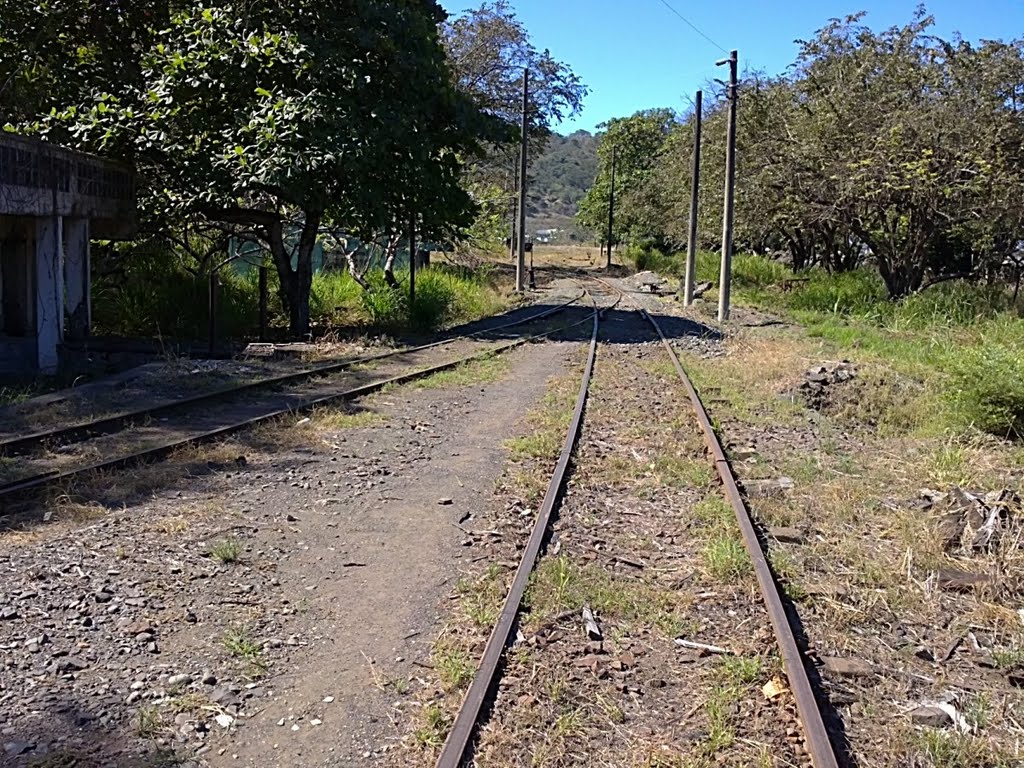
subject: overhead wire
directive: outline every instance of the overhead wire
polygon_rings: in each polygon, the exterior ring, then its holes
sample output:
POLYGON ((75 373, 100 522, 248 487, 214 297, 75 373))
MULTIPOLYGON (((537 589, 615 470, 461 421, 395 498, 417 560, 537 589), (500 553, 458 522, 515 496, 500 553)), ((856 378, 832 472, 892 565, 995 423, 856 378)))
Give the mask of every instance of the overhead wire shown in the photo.
POLYGON ((725 48, 713 39, 681 13, 666 0, 659 0, 663 5, 699 35, 714 46, 725 53, 729 53, 725 48))

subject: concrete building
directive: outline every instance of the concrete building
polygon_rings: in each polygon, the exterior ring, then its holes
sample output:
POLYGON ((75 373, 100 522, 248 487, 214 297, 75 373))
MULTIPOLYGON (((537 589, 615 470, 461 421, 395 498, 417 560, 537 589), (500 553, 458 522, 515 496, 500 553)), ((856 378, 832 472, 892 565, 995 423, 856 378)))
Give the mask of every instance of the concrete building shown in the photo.
POLYGON ((83 339, 89 335, 91 319, 90 273, 90 239, 114 240, 130 238, 136 230, 135 180, 131 170, 106 160, 30 138, 0 133, 0 373, 57 372, 62 341, 83 339))

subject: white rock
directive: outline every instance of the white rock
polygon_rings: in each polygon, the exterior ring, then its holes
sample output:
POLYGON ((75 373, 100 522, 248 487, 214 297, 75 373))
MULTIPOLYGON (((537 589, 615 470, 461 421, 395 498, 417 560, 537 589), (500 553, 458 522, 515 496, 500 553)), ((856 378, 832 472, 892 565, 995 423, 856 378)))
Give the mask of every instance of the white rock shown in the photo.
POLYGON ((224 728, 228 728, 234 723, 234 719, 232 716, 225 714, 218 714, 215 718, 216 723, 224 728))

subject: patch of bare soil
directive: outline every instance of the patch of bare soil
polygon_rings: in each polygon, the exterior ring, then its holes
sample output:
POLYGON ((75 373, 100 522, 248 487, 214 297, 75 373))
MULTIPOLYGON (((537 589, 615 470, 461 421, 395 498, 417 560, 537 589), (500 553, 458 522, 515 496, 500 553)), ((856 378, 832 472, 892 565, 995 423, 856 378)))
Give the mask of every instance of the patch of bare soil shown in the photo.
MULTIPOLYGON (((664 351, 656 342, 636 343, 653 335, 639 315, 624 313, 605 322, 613 343, 601 347, 572 479, 544 556, 537 566, 490 718, 481 731, 474 764, 484 766, 596 765, 619 766, 806 765, 792 701, 776 655, 774 638, 731 512, 718 488, 690 407, 664 351)), ((554 380, 542 407, 532 414, 522 435, 511 442, 512 456, 500 494, 506 499, 504 515, 466 523, 468 530, 490 529, 489 558, 462 576, 446 631, 435 641, 433 667, 403 752, 395 756, 393 765, 430 765, 444 737, 503 598, 507 583, 564 434, 579 378, 565 375, 554 380)))
POLYGON ((242 434, 216 451, 246 460, 213 463, 202 478, 165 477, 162 488, 118 511, 83 502, 45 526, 28 512, 0 533, 0 746, 3 765, 96 768, 168 766, 359 766, 391 749, 406 718, 395 706, 406 698, 429 659, 429 641, 437 634, 435 607, 452 586, 458 564, 478 556, 458 521, 488 510, 504 454, 502 442, 522 414, 542 395, 545 378, 564 364, 567 346, 547 343, 517 351, 499 366, 470 369, 423 385, 387 391, 349 410, 315 414, 310 422, 296 418, 255 435, 242 434))
POLYGON ((976 435, 938 435, 915 431, 921 389, 874 358, 837 363, 835 350, 788 330, 770 327, 737 333, 727 341, 728 356, 713 363, 690 358, 712 417, 717 420, 752 510, 765 530, 769 556, 797 608, 826 693, 842 722, 847 765, 929 768, 1001 767, 1022 765, 1024 732, 1024 595, 1020 574, 1024 561, 1024 519, 1019 451, 1010 443, 976 435))

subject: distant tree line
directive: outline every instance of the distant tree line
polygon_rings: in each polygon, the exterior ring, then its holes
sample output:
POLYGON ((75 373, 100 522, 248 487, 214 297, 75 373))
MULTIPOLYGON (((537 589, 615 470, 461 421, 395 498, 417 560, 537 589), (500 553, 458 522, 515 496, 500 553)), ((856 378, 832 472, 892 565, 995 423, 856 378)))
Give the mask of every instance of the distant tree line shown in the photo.
POLYGON ((527 34, 504 2, 488 3, 452 21, 435 0, 134 0, 125 3, 106 0, 0 0, 0 126, 132 163, 139 172, 144 232, 202 271, 212 269, 224 256, 230 236, 260 243, 276 270, 280 297, 294 335, 309 333, 313 251, 318 240, 345 254, 353 274, 357 274, 349 239, 394 250, 412 221, 423 240, 466 238, 488 212, 482 169, 517 143, 517 83, 525 66, 535 73, 532 128, 542 138, 552 120, 578 110, 586 90, 569 68, 531 47, 527 34))
MULTIPOLYGON (((736 246, 786 256, 797 270, 814 265, 836 272, 851 270, 869 261, 877 267, 891 297, 901 297, 938 281, 961 277, 994 281, 1008 275, 1019 287, 1024 212, 1024 42, 944 40, 930 33, 934 20, 921 8, 911 23, 876 32, 862 23, 863 13, 831 21, 811 40, 801 42, 800 54, 784 76, 745 75, 741 84, 738 132, 736 246)), ((687 238, 694 115, 679 116, 669 110, 654 110, 607 123, 600 150, 601 170, 579 213, 584 223, 594 227, 607 215, 611 145, 618 147, 617 238, 668 249, 682 247, 687 238)), ((722 93, 705 100, 699 229, 702 246, 713 247, 720 242, 727 107, 722 93)))

